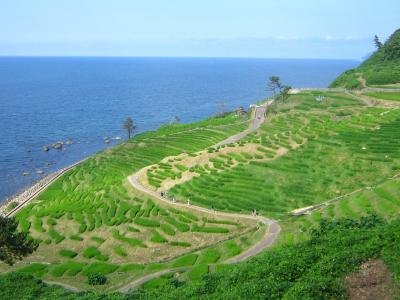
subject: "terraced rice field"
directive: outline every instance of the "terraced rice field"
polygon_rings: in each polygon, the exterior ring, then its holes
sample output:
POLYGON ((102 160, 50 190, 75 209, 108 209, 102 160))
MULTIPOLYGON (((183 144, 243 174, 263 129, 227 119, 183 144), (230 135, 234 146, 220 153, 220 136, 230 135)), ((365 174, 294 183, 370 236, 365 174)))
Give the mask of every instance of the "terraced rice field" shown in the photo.
POLYGON ((400 101, 400 92, 367 92, 369 93, 364 93, 364 95, 371 97, 385 100, 396 101, 400 101))
MULTIPOLYGON (((182 153, 192 153, 208 147, 248 127, 248 117, 238 118, 232 115, 222 118, 213 118, 196 124, 165 126, 154 132, 146 133, 118 146, 104 151, 90 158, 60 178, 35 200, 16 215, 22 230, 29 232, 41 242, 38 251, 16 267, 25 272, 50 280, 56 278, 60 281, 87 288, 84 277, 92 273, 112 274, 110 282, 105 288, 113 287, 136 276, 177 265, 193 265, 198 261, 185 261, 185 255, 197 256, 201 262, 203 250, 207 252, 210 246, 220 243, 218 253, 221 258, 229 257, 232 253, 224 248, 224 241, 229 241, 242 250, 251 245, 240 241, 242 237, 252 242, 264 228, 257 228, 253 221, 245 220, 223 220, 208 214, 196 214, 184 209, 178 210, 162 204, 132 189, 127 182, 127 176, 148 165, 156 163, 165 157, 182 153)), ((5 265, 1 265, 0 269, 7 269, 5 265)))
MULTIPOLYGON (((322 93, 313 93, 291 95, 288 102, 274 109, 276 113, 271 115, 269 119, 258 131, 239 143, 231 146, 231 153, 221 153, 226 149, 210 149, 209 152, 219 154, 202 165, 195 166, 189 171, 197 173, 189 180, 173 186, 168 192, 169 196, 178 199, 190 199, 193 203, 222 210, 250 212, 254 207, 263 214, 277 218, 284 216, 293 209, 309 206, 347 193, 362 187, 372 186, 399 172, 400 168, 400 110, 380 107, 367 107, 352 96, 326 93, 324 101, 317 101, 316 97, 322 93)), ((180 177, 184 177, 186 172, 183 165, 180 177)), ((166 167, 162 165, 152 172, 157 172, 166 167)))
POLYGON ((375 186, 370 187, 366 187, 359 192, 339 200, 331 204, 324 206, 308 215, 293 217, 286 217, 281 224, 284 230, 279 239, 279 243, 289 244, 304 240, 308 238, 308 229, 317 225, 321 219, 334 219, 343 218, 356 219, 360 217, 375 214, 385 219, 389 219, 396 218, 400 212, 400 178, 396 177, 385 181, 375 186))

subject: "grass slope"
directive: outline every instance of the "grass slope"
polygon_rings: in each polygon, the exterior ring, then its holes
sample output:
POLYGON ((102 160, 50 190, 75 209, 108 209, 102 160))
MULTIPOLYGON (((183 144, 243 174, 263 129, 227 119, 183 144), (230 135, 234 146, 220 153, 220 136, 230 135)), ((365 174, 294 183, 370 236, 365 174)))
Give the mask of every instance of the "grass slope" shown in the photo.
POLYGON ((342 87, 350 89, 361 88, 362 86, 360 79, 360 77, 364 79, 367 86, 378 85, 384 85, 398 83, 400 82, 400 29, 395 31, 381 49, 377 50, 374 54, 358 67, 355 69, 348 70, 338 77, 331 85, 331 87, 342 87))
MULTIPOLYGON (((326 99, 322 104, 315 100, 316 94, 309 93, 291 96, 287 104, 283 105, 262 127, 259 131, 242 141, 243 146, 250 143, 254 146, 251 151, 241 152, 239 157, 231 157, 239 162, 231 168, 228 164, 221 170, 209 169, 188 181, 174 186, 169 192, 178 199, 191 199, 193 203, 222 210, 250 212, 254 207, 263 214, 277 218, 284 216, 291 210, 319 203, 353 191, 360 188, 375 185, 399 172, 400 168, 400 109, 390 110, 378 107, 367 107, 353 98, 330 93, 324 93, 326 99), (284 155, 274 158, 276 152, 283 149, 284 155)), ((221 155, 220 160, 227 162, 227 158, 221 155)))
MULTIPOLYGON (((153 272, 153 266, 165 268, 174 263, 152 264, 156 260, 168 260, 199 248, 203 248, 224 240, 245 234, 249 223, 238 226, 217 223, 207 227, 203 219, 212 219, 212 215, 196 215, 180 210, 172 209, 162 206, 132 190, 126 181, 127 177, 144 166, 158 162, 165 157, 182 153, 191 153, 208 147, 248 127, 248 116, 238 118, 232 114, 224 117, 210 119, 192 124, 164 126, 155 132, 144 133, 122 144, 99 153, 80 164, 55 182, 34 201, 16 215, 22 230, 29 232, 41 242, 38 251, 26 259, 26 263, 45 259, 45 264, 39 264, 27 267, 26 273, 34 274, 51 280, 55 277, 60 277, 68 283, 86 288, 84 276, 95 271, 106 274, 115 273, 117 278, 117 270, 125 270, 125 266, 134 263, 143 263, 141 273, 153 272)), ((120 284, 133 274, 126 272, 125 277, 110 282, 107 288, 116 284, 120 284)), ((10 270, 6 266, 2 265, 1 270, 10 270)))

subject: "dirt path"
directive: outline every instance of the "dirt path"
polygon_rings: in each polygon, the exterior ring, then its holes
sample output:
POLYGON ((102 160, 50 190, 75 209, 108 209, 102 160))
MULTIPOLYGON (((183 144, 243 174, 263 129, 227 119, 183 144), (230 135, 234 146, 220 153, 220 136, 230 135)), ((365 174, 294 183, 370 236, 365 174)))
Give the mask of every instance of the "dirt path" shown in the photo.
MULTIPOLYGON (((275 241, 281 229, 277 221, 261 216, 257 216, 223 212, 213 210, 198 206, 185 204, 180 202, 173 202, 163 197, 158 193, 142 185, 138 179, 137 175, 140 171, 128 177, 129 183, 136 189, 153 197, 169 205, 206 213, 229 218, 243 218, 258 221, 268 226, 268 229, 260 241, 240 254, 225 261, 225 263, 233 264, 241 262, 261 252, 272 245, 275 241)), ((213 146, 215 147, 237 142, 238 141, 247 135, 257 130, 266 119, 265 114, 268 106, 272 104, 272 101, 264 105, 255 107, 254 117, 248 129, 236 135, 230 137, 213 146)), ((126 293, 130 290, 137 287, 150 280, 158 277, 164 274, 177 271, 177 269, 169 269, 146 275, 118 289, 119 292, 126 293)))
POLYGON ((77 293, 82 292, 82 290, 67 284, 62 283, 58 282, 52 281, 43 280, 44 283, 50 285, 55 285, 60 286, 72 292, 77 293))
POLYGON ((119 292, 123 293, 127 293, 132 289, 140 286, 146 282, 152 279, 154 279, 166 274, 171 273, 175 273, 187 270, 191 268, 173 268, 175 269, 170 269, 164 270, 149 274, 138 279, 128 284, 117 290, 119 292))
POLYGON ((366 88, 367 87, 365 78, 363 77, 362 73, 356 73, 357 77, 358 75, 357 79, 360 83, 362 87, 362 88, 366 88))

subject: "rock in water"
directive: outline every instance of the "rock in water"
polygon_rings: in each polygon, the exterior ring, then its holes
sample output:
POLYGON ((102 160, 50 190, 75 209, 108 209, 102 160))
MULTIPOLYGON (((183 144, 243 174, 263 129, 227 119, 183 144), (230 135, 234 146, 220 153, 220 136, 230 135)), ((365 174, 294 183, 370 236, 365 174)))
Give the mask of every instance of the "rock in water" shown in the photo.
POLYGON ((58 150, 61 149, 63 144, 60 142, 56 142, 58 143, 53 144, 53 148, 58 150))
POLYGON ((47 152, 51 149, 47 146, 43 146, 42 149, 44 152, 47 152))
POLYGON ((68 139, 66 142, 66 145, 70 145, 74 143, 73 142, 72 139, 68 139))

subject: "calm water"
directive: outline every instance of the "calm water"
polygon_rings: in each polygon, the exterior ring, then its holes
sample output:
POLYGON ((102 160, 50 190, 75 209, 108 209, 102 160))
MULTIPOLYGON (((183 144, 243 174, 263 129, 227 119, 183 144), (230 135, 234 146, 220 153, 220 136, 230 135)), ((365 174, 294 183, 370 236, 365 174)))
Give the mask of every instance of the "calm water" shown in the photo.
POLYGON ((36 171, 40 169, 48 173, 72 163, 105 148, 104 137, 125 136, 121 122, 130 115, 137 124, 139 132, 154 129, 163 124, 168 123, 173 116, 178 116, 182 122, 190 122, 202 119, 216 113, 218 109, 217 104, 222 99, 230 109, 241 105, 246 106, 269 95, 265 90, 266 79, 272 75, 279 75, 285 83, 298 87, 325 87, 341 72, 358 64, 355 61, 321 60, 228 59, 194 58, 24 58, 0 57, 0 202, 40 178, 36 171), (74 141, 73 145, 64 147, 61 151, 52 150, 43 153, 42 146, 69 139, 74 141), (29 176, 22 176, 22 172, 29 172, 29 176))

